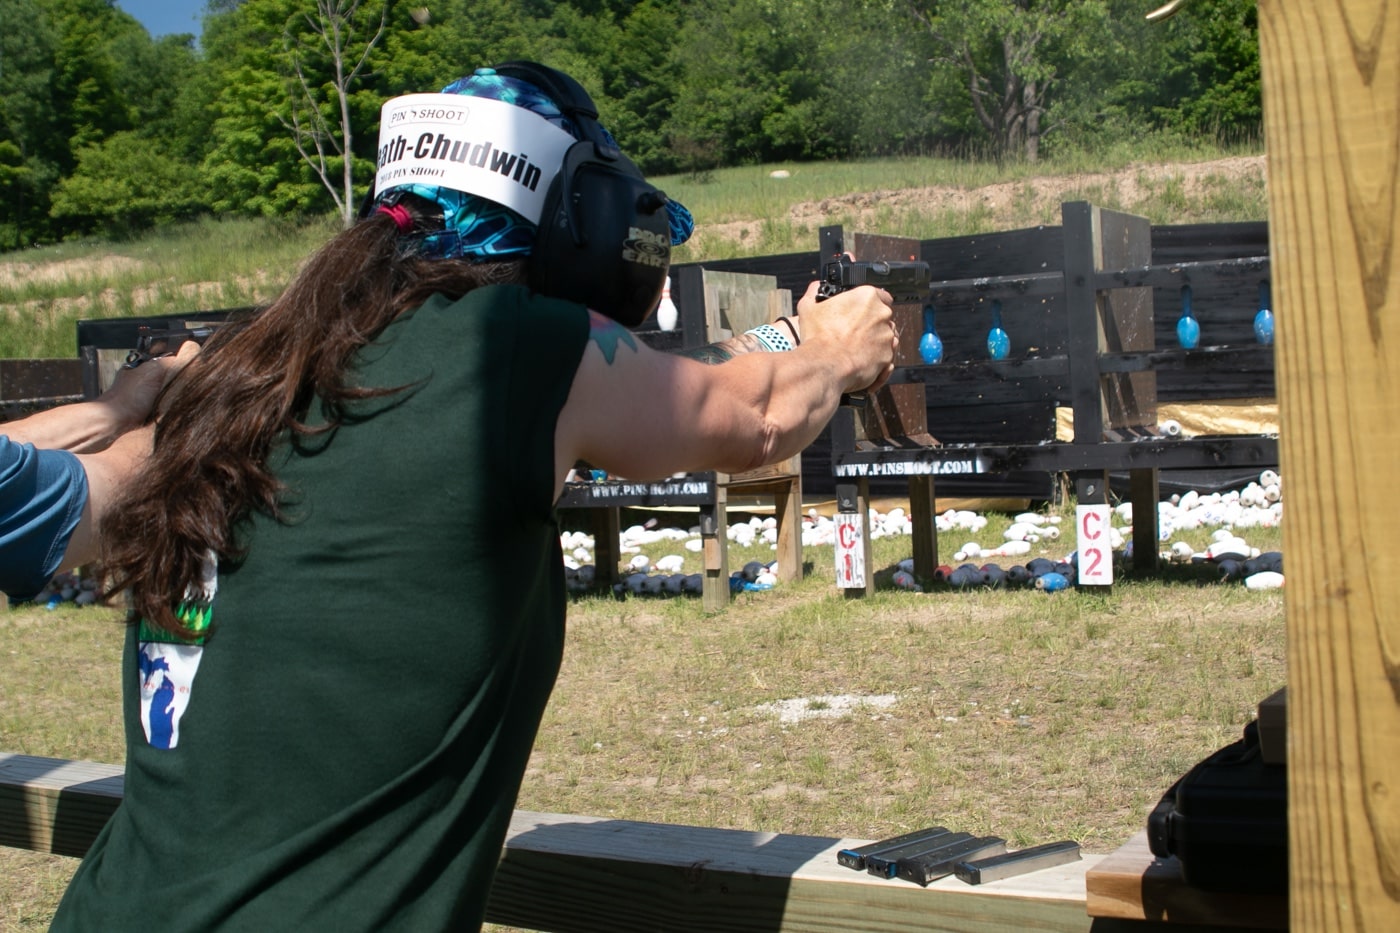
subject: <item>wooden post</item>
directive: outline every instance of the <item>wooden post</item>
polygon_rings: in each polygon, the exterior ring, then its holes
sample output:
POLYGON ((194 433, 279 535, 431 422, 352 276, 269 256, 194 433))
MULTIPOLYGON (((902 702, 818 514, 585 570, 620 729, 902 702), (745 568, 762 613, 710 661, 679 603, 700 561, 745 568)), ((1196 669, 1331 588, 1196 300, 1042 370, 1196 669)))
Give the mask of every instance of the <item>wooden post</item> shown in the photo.
POLYGON ((1391 0, 1343 0, 1332 4, 1259 0, 1259 23, 1267 147, 1281 463, 1288 489, 1286 610, 1288 643, 1288 752, 1290 851, 1290 913, 1295 930, 1400 930, 1400 612, 1400 575, 1386 567, 1377 548, 1387 540, 1400 466, 1400 241, 1397 156, 1400 151, 1400 4, 1391 0))
POLYGON ((620 509, 613 507, 588 509, 588 520, 589 532, 594 538, 595 585, 600 589, 611 591, 612 586, 620 579, 621 552, 620 547, 620 509))
POLYGON ((703 564, 702 595, 702 607, 707 612, 717 612, 727 607, 730 600, 730 574, 727 547, 727 509, 728 491, 726 474, 716 473, 713 503, 699 508, 703 564))

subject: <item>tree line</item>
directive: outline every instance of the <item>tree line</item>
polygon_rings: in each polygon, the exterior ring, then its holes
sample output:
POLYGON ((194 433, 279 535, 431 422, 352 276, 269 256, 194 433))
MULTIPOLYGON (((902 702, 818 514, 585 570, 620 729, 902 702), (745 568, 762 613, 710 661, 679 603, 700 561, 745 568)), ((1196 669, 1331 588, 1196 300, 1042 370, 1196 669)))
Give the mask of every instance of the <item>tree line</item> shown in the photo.
POLYGON ((436 90, 477 66, 514 58, 531 58, 570 72, 594 94, 604 124, 648 174, 703 173, 736 164, 938 153, 1030 161, 1070 149, 1085 150, 1151 134, 1184 139, 1258 136, 1262 119, 1255 0, 1217 0, 1155 25, 1139 0, 575 0, 436 0, 424 6, 398 0, 208 0, 200 34, 153 38, 112 0, 5 0, 0 5, 0 251, 95 233, 118 236, 201 215, 299 216, 336 210, 348 221, 373 176, 380 104, 389 95, 436 90))

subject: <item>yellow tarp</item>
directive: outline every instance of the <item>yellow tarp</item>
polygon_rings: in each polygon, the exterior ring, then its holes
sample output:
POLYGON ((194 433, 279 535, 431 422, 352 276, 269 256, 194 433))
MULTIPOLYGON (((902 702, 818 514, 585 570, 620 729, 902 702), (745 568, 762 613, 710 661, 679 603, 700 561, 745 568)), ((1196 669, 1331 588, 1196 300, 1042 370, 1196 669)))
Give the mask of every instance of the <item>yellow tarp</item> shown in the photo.
MULTIPOLYGON (((1183 436, 1219 434, 1277 434, 1279 429, 1277 403, 1270 399, 1240 399, 1207 403, 1163 404, 1158 406, 1158 425, 1175 420, 1181 427, 1183 436)), ((1073 441, 1073 411, 1068 408, 1056 408, 1056 438, 1061 441, 1073 441)))

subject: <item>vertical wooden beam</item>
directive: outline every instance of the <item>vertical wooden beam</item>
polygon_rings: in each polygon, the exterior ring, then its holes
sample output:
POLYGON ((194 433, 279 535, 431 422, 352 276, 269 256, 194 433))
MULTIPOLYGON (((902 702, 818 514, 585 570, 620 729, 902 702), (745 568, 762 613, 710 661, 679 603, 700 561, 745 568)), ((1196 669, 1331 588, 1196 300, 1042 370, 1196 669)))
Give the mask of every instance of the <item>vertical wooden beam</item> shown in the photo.
POLYGON ((620 542, 620 509, 613 507, 587 509, 587 521, 594 543, 595 586, 609 590, 620 578, 619 568, 621 555, 620 542))
POLYGON ((684 349, 692 349, 703 346, 710 342, 706 326, 707 314, 704 275, 704 270, 697 266, 682 266, 675 269, 674 297, 681 313, 682 345, 684 349))
POLYGON ((775 515, 777 535, 775 557, 778 563, 778 579, 783 582, 797 582, 803 578, 802 537, 802 484, 800 471, 789 479, 776 481, 774 493, 775 515))
POLYGON ((1133 552, 1132 565, 1134 569, 1146 573, 1157 569, 1160 528, 1159 517, 1160 487, 1160 471, 1156 468, 1130 470, 1130 501, 1132 505, 1132 532, 1133 552))
MULTIPOLYGON (((1152 287, 1110 289, 1098 294, 1099 353, 1107 353, 1155 349, 1155 322, 1152 287)), ((1098 271, 1145 266, 1152 262, 1151 224, 1145 217, 1099 208, 1099 238, 1095 246, 1094 266, 1098 271)), ((1101 375, 1098 381, 1108 428, 1154 425, 1157 420, 1157 373, 1151 369, 1140 372, 1101 375)))
POLYGON ((1296 930, 1400 930, 1400 575, 1384 565, 1376 548, 1388 535, 1400 463, 1400 184, 1400 3, 1394 0, 1259 0, 1259 18, 1268 169, 1281 465, 1288 484, 1286 619, 1288 632, 1288 755, 1290 842, 1290 914, 1296 930))
POLYGON ((931 475, 924 477, 909 477, 910 518, 912 529, 912 556, 916 579, 931 580, 938 566, 935 478, 931 475))
POLYGON ((727 548, 727 520, 728 474, 717 473, 714 485, 714 504, 699 507, 703 562, 702 595, 702 606, 705 612, 720 612, 729 605, 731 595, 729 579, 730 575, 727 548))
POLYGON ((1094 273, 1098 271, 1101 214, 1088 202, 1067 202, 1062 205, 1062 224, 1064 247, 1065 312, 1067 320, 1067 348, 1074 429, 1073 442, 1077 444, 1098 444, 1103 440, 1104 406, 1097 360, 1102 332, 1098 311, 1098 293, 1094 284, 1094 273))

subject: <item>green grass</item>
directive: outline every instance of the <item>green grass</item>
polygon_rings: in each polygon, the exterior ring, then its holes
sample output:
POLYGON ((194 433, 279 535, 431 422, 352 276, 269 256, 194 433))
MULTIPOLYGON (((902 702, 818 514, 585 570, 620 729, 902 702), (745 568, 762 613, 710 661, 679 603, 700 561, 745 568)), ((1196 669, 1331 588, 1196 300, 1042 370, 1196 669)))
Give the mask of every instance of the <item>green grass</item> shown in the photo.
MULTIPOLYGON (((871 598, 848 600, 835 589, 831 547, 805 548, 806 578, 765 592, 738 594, 727 611, 707 615, 698 599, 583 597, 570 603, 564 666, 532 756, 519 807, 542 811, 855 838, 879 838, 936 823, 966 831, 1001 835, 1016 846, 1073 837, 1089 852, 1109 852, 1145 825, 1146 813, 1177 776, 1214 749, 1235 740, 1260 701, 1285 682, 1282 591, 1252 591, 1188 565, 1148 577, 1123 573, 1110 592, 944 591, 916 594, 887 585, 896 564, 911 555, 907 537, 873 541, 878 588, 871 598), (894 705, 845 708, 836 698, 896 696, 894 705), (786 723, 764 708, 790 700, 808 717, 786 723)), ((123 633, 117 610, 21 607, 0 617, 0 749, 30 754, 121 762, 118 663, 123 633)), ((76 862, 0 848, 0 931, 43 929, 76 862)), ((982 533, 940 536, 943 554, 970 536, 986 546, 999 540, 1011 517, 991 513, 982 533)), ((769 547, 731 548, 731 566, 772 558, 769 547)), ((1261 550, 1280 547, 1278 528, 1245 535, 1261 550)), ((1209 540, 1209 528, 1181 536, 1198 549, 1209 540)), ((1062 539, 1038 550, 1049 557, 1068 549, 1062 539)))
POLYGON ((130 242, 81 241, 0 256, 0 358, 69 358, 76 353, 75 324, 84 319, 166 314, 247 306, 272 299, 306 255, 335 231, 332 221, 323 218, 301 223, 238 219, 219 221, 207 220, 159 230, 130 242))

